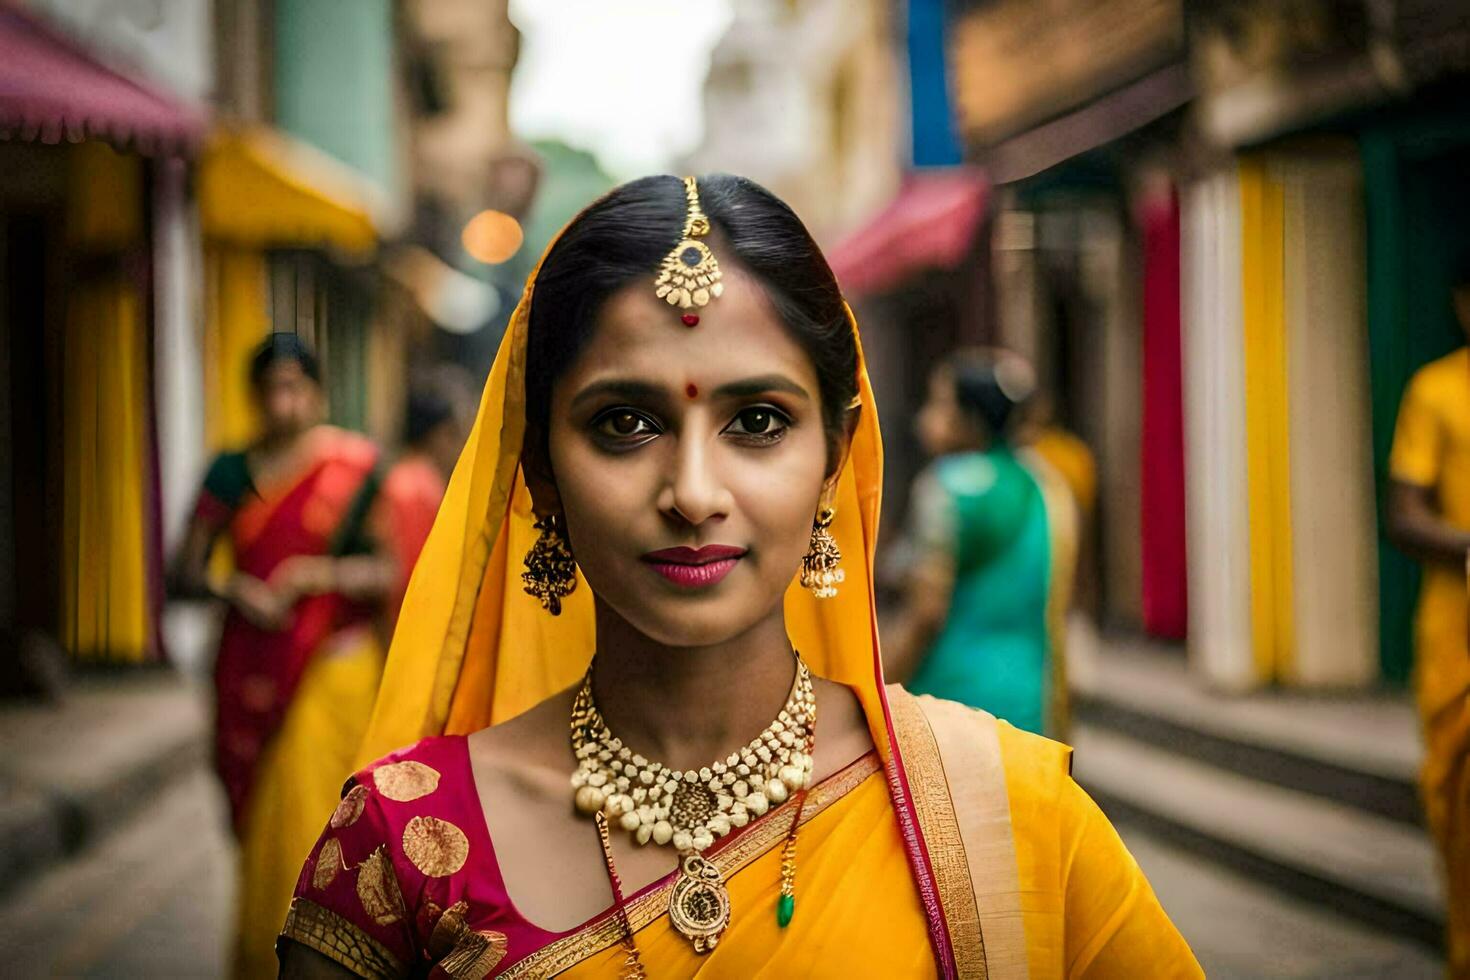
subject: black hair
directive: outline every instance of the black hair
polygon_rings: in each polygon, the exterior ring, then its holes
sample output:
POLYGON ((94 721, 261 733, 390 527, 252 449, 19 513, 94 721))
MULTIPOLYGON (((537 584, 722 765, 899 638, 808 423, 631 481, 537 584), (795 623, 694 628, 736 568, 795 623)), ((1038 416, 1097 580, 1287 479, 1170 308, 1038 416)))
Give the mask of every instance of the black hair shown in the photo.
POLYGON ((983 427, 992 438, 1004 442, 1010 438, 1018 409, 1028 401, 1035 389, 1029 369, 1016 355, 999 355, 977 350, 960 350, 949 355, 943 362, 953 381, 957 401, 962 411, 983 427))
MULTIPOLYGON (((570 224, 545 258, 535 284, 530 314, 526 371, 526 406, 530 449, 545 452, 552 384, 568 369, 590 338, 599 311, 612 294, 632 281, 646 281, 651 292, 659 262, 679 242, 687 210, 683 180, 664 175, 642 178, 617 187, 587 208, 570 224)), ((697 178, 700 203, 712 226, 712 242, 717 258, 739 265, 761 283, 776 313, 809 357, 815 369, 829 446, 834 446, 844 426, 848 407, 857 393, 857 351, 840 289, 823 255, 802 222, 784 202, 753 181, 726 173, 697 178)))
POLYGON ((274 332, 255 349, 250 362, 249 377, 252 387, 258 388, 262 384, 269 369, 278 362, 296 362, 305 375, 319 385, 321 381, 320 365, 316 355, 307 342, 297 334, 288 332, 274 332))
POLYGON ((452 419, 455 413, 455 407, 449 398, 437 390, 426 387, 415 387, 409 391, 405 410, 403 440, 406 445, 412 446, 418 444, 439 426, 452 419))

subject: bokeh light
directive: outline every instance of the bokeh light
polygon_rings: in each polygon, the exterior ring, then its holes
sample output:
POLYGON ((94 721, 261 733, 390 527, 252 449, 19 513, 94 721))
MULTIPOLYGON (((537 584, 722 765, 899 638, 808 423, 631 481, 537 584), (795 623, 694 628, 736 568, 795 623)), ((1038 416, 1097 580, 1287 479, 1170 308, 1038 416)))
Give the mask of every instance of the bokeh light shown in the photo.
POLYGON ((495 210, 484 210, 477 214, 466 224, 461 237, 462 243, 467 253, 477 261, 492 265, 505 262, 515 255, 523 241, 523 232, 520 223, 511 215, 495 210))

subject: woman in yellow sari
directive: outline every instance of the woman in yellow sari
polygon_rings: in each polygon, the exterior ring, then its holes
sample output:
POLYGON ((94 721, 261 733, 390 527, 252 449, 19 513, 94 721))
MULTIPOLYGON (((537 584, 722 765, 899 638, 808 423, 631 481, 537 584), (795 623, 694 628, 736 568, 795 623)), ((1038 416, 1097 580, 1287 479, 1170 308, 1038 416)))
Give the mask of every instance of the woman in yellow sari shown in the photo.
POLYGON ((323 424, 319 368, 313 352, 295 334, 274 334, 260 346, 250 364, 251 385, 262 424, 260 438, 246 450, 220 454, 211 465, 171 575, 175 595, 220 598, 228 604, 216 659, 215 762, 226 791, 240 847, 238 927, 233 969, 238 977, 264 977, 275 973, 272 946, 278 920, 288 907, 299 864, 292 850, 309 847, 317 829, 316 812, 334 803, 364 731, 382 667, 382 651, 372 630, 378 603, 393 585, 396 565, 379 555, 377 448, 365 437, 323 424), (233 572, 224 583, 213 583, 207 573, 213 543, 223 535, 230 540, 233 572))
POLYGON ((854 326, 825 260, 791 210, 751 181, 719 175, 695 179, 645 178, 611 192, 570 223, 530 279, 488 382, 477 422, 411 582, 364 752, 365 759, 304 866, 279 947, 284 977, 689 976, 1198 977, 1201 971, 1108 822, 1069 777, 1069 750, 967 708, 884 688, 874 622, 872 571, 882 473, 877 421, 854 326))

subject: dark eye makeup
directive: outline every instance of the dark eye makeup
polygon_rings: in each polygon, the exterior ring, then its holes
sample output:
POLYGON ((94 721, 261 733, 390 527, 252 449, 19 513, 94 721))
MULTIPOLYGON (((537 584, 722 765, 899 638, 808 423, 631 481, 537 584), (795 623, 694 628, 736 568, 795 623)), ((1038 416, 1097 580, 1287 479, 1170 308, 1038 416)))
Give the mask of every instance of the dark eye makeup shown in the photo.
MULTIPOLYGON (((615 406, 604 409, 592 418, 588 426, 595 438, 609 448, 623 450, 637 448, 664 433, 664 427, 657 419, 647 412, 627 406, 615 406)), ((772 444, 783 438, 793 423, 787 412, 768 404, 757 404, 740 409, 720 432, 742 445, 761 446, 772 444)))
POLYGON ((776 442, 783 438, 792 423, 790 418, 781 410, 770 405, 762 404, 741 409, 722 432, 749 444, 762 445, 776 442))
POLYGON ((593 433, 605 442, 624 448, 639 445, 659 435, 663 430, 653 418, 647 414, 624 406, 618 406, 604 410, 594 417, 590 424, 593 433))

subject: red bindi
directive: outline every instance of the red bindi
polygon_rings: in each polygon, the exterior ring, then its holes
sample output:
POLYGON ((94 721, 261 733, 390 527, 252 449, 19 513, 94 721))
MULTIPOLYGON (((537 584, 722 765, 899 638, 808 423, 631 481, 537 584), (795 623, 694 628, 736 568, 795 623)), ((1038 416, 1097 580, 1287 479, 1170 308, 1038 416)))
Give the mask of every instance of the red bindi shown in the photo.
POLYGON ((689 383, 686 387, 686 396, 692 400, 698 397, 699 391, 697 387, 694 383, 689 383))
POLYGON ((698 314, 688 313, 681 315, 681 320, 683 324, 689 327, 696 326, 700 321, 698 314))

